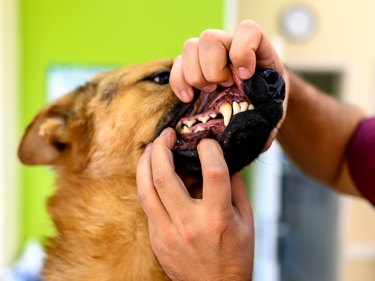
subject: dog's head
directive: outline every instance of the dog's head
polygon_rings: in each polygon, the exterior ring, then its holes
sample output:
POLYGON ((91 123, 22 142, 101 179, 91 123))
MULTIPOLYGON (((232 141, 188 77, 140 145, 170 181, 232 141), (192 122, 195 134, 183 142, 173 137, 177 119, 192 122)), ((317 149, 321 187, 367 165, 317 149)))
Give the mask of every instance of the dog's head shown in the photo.
POLYGON ((137 161, 147 144, 153 140, 163 128, 168 126, 176 129, 178 140, 174 149, 177 165, 193 171, 199 171, 199 165, 196 146, 202 138, 208 137, 217 139, 223 148, 231 173, 237 171, 257 157, 267 141, 272 130, 276 126, 282 115, 282 103, 284 96, 284 81, 278 73, 270 69, 258 70, 251 79, 228 88, 220 88, 214 93, 209 94, 197 91, 194 102, 185 105, 176 98, 169 85, 169 74, 172 64, 172 60, 163 60, 139 65, 129 66, 119 70, 99 75, 90 82, 46 106, 37 115, 27 129, 19 147, 19 157, 23 163, 36 165, 41 164, 52 165, 61 171, 85 174, 91 177, 135 175, 137 161))

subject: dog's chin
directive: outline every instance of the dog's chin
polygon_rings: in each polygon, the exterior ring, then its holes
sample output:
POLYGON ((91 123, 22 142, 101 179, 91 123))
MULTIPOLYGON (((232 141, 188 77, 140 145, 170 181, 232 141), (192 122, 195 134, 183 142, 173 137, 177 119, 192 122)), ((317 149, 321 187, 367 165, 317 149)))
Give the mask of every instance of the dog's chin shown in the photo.
POLYGON ((201 168, 197 150, 197 146, 202 139, 209 138, 217 140, 223 149, 224 156, 231 174, 237 172, 257 158, 266 144, 272 131, 281 119, 283 111, 282 103, 285 96, 285 84, 282 76, 272 69, 257 69, 252 78, 241 82, 236 76, 235 79, 236 83, 231 87, 227 88, 219 87, 214 93, 196 92, 194 101, 187 105, 178 104, 161 127, 174 127, 177 134, 177 141, 173 150, 176 169, 190 175, 201 177, 201 168))

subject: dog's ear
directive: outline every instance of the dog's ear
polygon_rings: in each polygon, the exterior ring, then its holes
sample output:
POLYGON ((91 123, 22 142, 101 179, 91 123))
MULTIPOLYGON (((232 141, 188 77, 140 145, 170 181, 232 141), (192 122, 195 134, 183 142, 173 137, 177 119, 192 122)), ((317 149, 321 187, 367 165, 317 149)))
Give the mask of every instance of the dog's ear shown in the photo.
POLYGON ((34 119, 27 129, 21 141, 18 151, 19 159, 25 164, 36 165, 51 164, 55 163, 66 144, 61 140, 61 136, 64 129, 65 121, 61 118, 57 116, 51 117, 48 116, 47 112, 40 112, 34 119))
POLYGON ((72 134, 68 118, 71 107, 74 99, 74 95, 67 95, 41 110, 27 128, 21 141, 18 151, 18 157, 24 164, 35 165, 44 165, 55 164, 68 147, 71 145, 72 139, 72 134))

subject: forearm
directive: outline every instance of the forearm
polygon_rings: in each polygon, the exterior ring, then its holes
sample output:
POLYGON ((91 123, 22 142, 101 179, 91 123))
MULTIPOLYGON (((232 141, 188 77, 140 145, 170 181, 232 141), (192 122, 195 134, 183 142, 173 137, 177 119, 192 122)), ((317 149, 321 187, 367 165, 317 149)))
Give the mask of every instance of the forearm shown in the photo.
POLYGON ((346 147, 350 139, 358 124, 364 115, 360 110, 354 107, 340 103, 331 97, 326 95, 309 84, 292 72, 290 72, 289 97, 287 114, 284 122, 280 130, 278 140, 291 159, 303 170, 310 175, 340 191, 358 195, 356 190, 351 182, 347 172, 345 160, 345 153, 346 147))

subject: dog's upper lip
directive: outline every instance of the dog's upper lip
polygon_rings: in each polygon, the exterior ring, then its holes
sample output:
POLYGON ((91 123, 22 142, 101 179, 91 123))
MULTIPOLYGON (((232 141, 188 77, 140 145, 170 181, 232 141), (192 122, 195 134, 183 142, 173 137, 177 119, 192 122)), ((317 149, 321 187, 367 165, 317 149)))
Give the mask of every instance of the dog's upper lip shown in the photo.
POLYGON ((231 71, 234 82, 237 86, 240 92, 244 95, 246 95, 245 93, 243 80, 239 77, 232 64, 231 64, 228 66, 230 71, 231 71))

